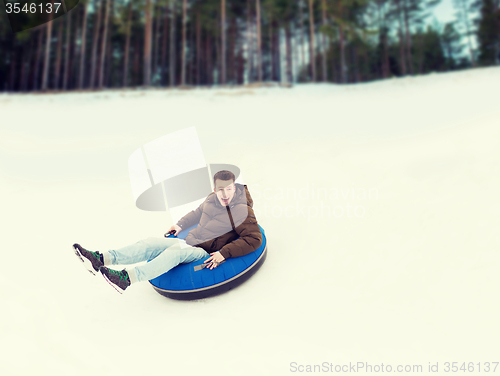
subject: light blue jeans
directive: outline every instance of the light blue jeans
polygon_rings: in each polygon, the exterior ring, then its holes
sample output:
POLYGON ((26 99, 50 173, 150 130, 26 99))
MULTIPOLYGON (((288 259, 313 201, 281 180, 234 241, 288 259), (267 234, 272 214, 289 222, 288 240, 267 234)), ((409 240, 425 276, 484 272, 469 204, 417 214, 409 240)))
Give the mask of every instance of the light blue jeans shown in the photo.
MULTIPOLYGON (((115 250, 110 250, 108 253, 109 263, 113 265, 126 265, 133 264, 149 260, 152 260, 145 264, 137 266, 131 270, 127 269, 128 273, 135 271, 135 280, 140 281, 146 281, 155 278, 182 263, 190 263, 201 259, 209 255, 205 250, 199 247, 193 247, 188 245, 184 240, 176 238, 155 238, 151 237, 137 242, 134 244, 115 250)), ((134 281, 133 275, 130 280, 134 281)))

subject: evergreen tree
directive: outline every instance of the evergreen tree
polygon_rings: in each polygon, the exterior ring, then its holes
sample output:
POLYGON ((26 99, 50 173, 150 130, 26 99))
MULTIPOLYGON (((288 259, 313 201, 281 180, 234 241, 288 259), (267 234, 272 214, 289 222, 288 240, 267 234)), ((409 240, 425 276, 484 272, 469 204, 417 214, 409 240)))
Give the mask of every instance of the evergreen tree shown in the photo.
POLYGON ((424 72, 438 72, 446 70, 446 60, 444 52, 442 46, 439 33, 433 29, 429 26, 427 30, 423 35, 423 58, 422 63, 424 72))
POLYGON ((483 66, 499 64, 500 62, 500 47, 500 12, 498 0, 479 0, 475 5, 480 7, 480 15, 477 21, 477 27, 478 47, 479 51, 478 62, 483 66))
POLYGON ((454 0, 454 5, 457 10, 456 16, 459 21, 459 29, 463 35, 467 38, 467 42, 469 51, 469 54, 472 66, 476 66, 476 62, 475 53, 472 44, 472 37, 474 34, 473 26, 470 19, 470 13, 474 6, 470 4, 470 0, 454 0))
POLYGON ((456 69, 459 65, 457 61, 464 47, 461 44, 461 36, 454 27, 454 23, 451 22, 446 24, 443 30, 441 39, 446 58, 445 66, 450 70, 456 69))

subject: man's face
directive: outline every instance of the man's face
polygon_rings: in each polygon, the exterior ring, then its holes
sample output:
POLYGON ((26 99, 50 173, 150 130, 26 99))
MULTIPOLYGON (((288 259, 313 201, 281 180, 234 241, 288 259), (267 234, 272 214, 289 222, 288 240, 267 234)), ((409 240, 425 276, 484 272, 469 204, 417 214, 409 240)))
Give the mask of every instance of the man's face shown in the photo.
POLYGON ((235 186, 233 180, 225 181, 217 179, 215 185, 214 191, 216 194, 218 199, 222 206, 228 206, 234 196, 235 192, 235 186))

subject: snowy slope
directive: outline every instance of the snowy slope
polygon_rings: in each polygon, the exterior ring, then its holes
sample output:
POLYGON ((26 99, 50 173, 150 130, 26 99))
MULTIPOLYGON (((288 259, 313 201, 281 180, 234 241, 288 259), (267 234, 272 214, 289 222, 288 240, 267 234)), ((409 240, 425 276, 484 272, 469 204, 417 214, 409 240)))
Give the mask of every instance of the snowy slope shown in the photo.
POLYGON ((300 85, 293 88, 165 90, 39 95, 0 95, 0 188, 3 268, 0 274, 2 310, 0 341, 2 375, 286 375, 306 365, 367 363, 373 365, 422 365, 425 375, 430 361, 444 371, 444 362, 499 362, 498 291, 500 284, 499 186, 500 168, 500 110, 498 99, 500 68, 491 68, 350 86, 300 85), (71 252, 71 244, 78 242, 91 249, 104 250, 122 246, 149 236, 161 236, 171 224, 166 213, 143 212, 134 207, 126 163, 131 152, 152 139, 194 125, 197 129, 207 162, 239 165, 254 198, 258 221, 265 228, 269 246, 269 257, 259 272, 242 286, 221 296, 194 302, 173 301, 160 296, 147 283, 135 285, 120 296, 102 279, 85 272, 71 252))

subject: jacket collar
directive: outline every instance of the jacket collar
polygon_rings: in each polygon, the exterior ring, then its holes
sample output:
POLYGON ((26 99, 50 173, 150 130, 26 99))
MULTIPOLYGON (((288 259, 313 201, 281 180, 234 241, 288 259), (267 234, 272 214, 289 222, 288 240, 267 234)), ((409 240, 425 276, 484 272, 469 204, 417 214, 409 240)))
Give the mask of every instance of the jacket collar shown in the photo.
MULTIPOLYGON (((237 204, 247 204, 249 196, 248 190, 246 189, 246 185, 238 184, 240 183, 235 183, 236 190, 232 200, 231 201, 229 205, 229 209, 233 207, 237 204)), ((220 208, 224 208, 219 201, 215 193, 215 191, 213 194, 215 202, 215 205, 220 208)), ((250 200, 251 202, 251 197, 250 200)))

